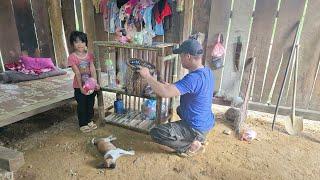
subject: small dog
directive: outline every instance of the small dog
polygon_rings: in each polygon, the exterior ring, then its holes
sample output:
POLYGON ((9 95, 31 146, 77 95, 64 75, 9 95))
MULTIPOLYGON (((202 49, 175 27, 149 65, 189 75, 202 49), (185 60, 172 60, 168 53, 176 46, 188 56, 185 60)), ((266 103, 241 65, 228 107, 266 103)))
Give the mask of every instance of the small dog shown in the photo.
POLYGON ((136 153, 133 151, 126 151, 122 149, 118 148, 115 147, 111 142, 111 141, 116 140, 116 137, 112 137, 114 136, 112 135, 106 138, 93 138, 91 142, 92 142, 93 146, 94 144, 97 148, 98 152, 104 155, 104 162, 97 167, 100 168, 107 168, 114 169, 116 166, 116 159, 123 155, 133 155, 136 153))

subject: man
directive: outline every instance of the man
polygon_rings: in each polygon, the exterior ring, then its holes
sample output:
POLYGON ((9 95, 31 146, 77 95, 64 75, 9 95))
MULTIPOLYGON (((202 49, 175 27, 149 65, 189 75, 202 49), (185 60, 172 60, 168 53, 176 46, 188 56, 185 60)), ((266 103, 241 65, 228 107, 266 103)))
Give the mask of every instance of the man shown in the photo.
POLYGON ((172 84, 164 84, 159 82, 152 76, 150 74, 148 69, 144 67, 140 67, 139 73, 148 83, 156 94, 162 97, 167 98, 181 95, 180 96, 180 105, 177 109, 177 113, 180 117, 181 121, 158 125, 151 130, 150 134, 153 140, 161 145, 163 149, 173 152, 177 152, 179 155, 189 156, 193 155, 205 149, 203 147, 206 135, 214 126, 215 119, 211 109, 214 86, 214 76, 210 68, 202 66, 202 60, 203 50, 201 45, 196 39, 188 39, 181 44, 179 48, 173 50, 173 53, 180 54, 182 66, 190 71, 189 73, 180 80, 172 84))

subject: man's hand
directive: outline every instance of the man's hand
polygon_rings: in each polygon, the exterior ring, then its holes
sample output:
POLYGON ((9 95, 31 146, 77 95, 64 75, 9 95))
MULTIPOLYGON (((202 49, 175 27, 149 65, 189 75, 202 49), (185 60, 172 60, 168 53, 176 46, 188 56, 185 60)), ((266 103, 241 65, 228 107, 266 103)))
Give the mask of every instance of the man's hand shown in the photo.
POLYGON ((137 67, 140 68, 136 71, 139 72, 142 77, 142 78, 146 79, 151 76, 151 75, 148 68, 140 66, 137 67))

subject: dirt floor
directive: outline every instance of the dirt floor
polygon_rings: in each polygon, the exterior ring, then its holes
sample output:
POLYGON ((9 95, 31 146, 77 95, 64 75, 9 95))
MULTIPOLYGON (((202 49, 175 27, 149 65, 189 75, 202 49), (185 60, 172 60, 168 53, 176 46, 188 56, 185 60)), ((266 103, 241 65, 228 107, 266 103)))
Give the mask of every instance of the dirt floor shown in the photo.
POLYGON ((26 164, 14 175, 16 179, 103 179, 232 179, 319 179, 320 169, 320 123, 307 124, 307 128, 301 136, 290 136, 286 134, 282 126, 278 122, 276 131, 271 131, 271 115, 266 115, 250 112, 247 125, 258 133, 257 139, 250 143, 238 140, 233 134, 229 135, 223 134, 224 130, 231 129, 231 125, 223 119, 223 113, 227 108, 219 106, 213 106, 216 113, 217 121, 215 128, 208 136, 208 144, 204 153, 192 158, 182 158, 173 154, 167 154, 162 151, 151 141, 149 136, 114 126, 108 125, 88 134, 84 134, 79 131, 74 112, 69 106, 64 106, 11 125, 1 129, 0 144, 24 152, 26 164), (119 148, 135 150, 135 155, 118 158, 116 170, 101 170, 96 168, 103 158, 90 143, 91 138, 99 136, 108 136, 112 134, 119 138, 113 143, 119 148))

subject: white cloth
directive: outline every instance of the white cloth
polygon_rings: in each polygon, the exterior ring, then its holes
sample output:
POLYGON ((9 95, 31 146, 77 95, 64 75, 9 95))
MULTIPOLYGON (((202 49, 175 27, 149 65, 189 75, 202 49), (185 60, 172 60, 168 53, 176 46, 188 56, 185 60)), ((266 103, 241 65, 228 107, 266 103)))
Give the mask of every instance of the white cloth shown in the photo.
POLYGON ((104 158, 108 158, 106 157, 111 156, 113 160, 114 163, 117 159, 118 158, 123 155, 133 155, 136 153, 132 150, 130 151, 126 151, 122 149, 118 148, 117 149, 111 150, 107 152, 104 156, 104 158))

